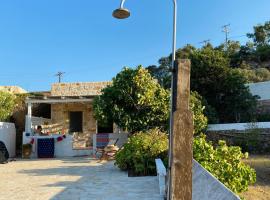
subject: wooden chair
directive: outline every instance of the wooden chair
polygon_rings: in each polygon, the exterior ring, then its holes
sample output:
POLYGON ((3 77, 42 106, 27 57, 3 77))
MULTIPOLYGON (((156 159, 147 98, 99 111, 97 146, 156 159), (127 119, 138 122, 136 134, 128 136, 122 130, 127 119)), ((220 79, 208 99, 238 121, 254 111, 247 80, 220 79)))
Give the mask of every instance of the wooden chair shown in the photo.
POLYGON ((105 153, 105 148, 112 145, 116 145, 116 144, 118 141, 118 139, 109 139, 109 133, 98 133, 96 136, 96 150, 94 155, 96 156, 94 157, 97 157, 97 153, 100 153, 101 154, 100 159, 104 159, 106 157, 105 153))

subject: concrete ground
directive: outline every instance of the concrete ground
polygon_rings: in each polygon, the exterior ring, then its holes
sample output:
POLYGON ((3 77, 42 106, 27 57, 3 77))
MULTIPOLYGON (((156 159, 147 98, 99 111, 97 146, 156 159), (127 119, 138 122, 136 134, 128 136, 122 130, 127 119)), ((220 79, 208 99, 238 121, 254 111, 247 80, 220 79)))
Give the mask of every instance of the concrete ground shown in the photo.
POLYGON ((101 162, 88 158, 67 158, 65 159, 61 159, 19 160, 0 165, 0 200, 49 200, 47 199, 56 200, 110 200, 144 200, 161 200, 162 198, 159 194, 157 177, 128 177, 126 173, 121 171, 113 165, 113 162, 101 162))

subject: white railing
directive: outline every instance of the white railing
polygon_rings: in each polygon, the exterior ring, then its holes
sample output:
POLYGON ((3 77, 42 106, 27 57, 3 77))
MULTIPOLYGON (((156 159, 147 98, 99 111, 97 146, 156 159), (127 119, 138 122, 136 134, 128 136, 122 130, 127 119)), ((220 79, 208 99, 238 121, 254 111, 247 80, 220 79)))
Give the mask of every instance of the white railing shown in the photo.
POLYGON ((159 184, 160 196, 161 194, 164 198, 166 194, 165 187, 166 189, 166 183, 165 185, 166 179, 166 169, 161 159, 155 159, 157 174, 159 180, 159 184))

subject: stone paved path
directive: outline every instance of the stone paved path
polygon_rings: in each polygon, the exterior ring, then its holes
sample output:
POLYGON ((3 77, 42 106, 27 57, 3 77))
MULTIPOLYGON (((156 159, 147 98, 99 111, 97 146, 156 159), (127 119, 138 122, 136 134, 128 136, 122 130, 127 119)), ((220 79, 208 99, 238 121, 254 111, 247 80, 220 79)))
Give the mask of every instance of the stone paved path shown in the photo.
POLYGON ((86 200, 144 200, 161 200, 158 189, 158 182, 157 177, 128 177, 126 173, 119 170, 114 166, 112 162, 103 163, 87 158, 71 158, 69 159, 33 160, 19 160, 2 165, 0 165, 0 200, 86 200))

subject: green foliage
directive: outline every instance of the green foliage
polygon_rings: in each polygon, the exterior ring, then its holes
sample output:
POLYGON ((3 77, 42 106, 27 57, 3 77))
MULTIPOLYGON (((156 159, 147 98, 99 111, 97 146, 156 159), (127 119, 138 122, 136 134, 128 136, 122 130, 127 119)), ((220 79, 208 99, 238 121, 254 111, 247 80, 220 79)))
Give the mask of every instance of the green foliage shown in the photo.
POLYGON ((196 92, 191 92, 190 103, 190 109, 191 109, 193 113, 194 131, 195 134, 199 134, 200 133, 207 128, 207 122, 208 122, 207 118, 204 114, 205 106, 202 105, 202 97, 196 92))
POLYGON ((168 125, 169 111, 169 91, 162 88, 146 69, 141 66, 134 69, 125 68, 113 79, 111 85, 102 90, 102 95, 98 97, 94 100, 94 117, 101 123, 112 121, 122 128, 126 129, 131 132, 139 131, 148 129, 152 127, 164 127, 168 125))
MULTIPOLYGON (((248 153, 242 154, 240 147, 233 146, 229 147, 224 141, 219 141, 218 145, 214 147, 211 142, 206 142, 206 135, 201 135, 194 138, 193 151, 194 158, 211 173, 234 192, 239 193, 247 190, 248 185, 255 183, 256 179, 256 175, 255 170, 242 162, 242 159, 248 157, 248 153)), ((168 159, 168 136, 157 129, 153 129, 146 132, 139 132, 131 136, 128 141, 120 151, 118 151, 115 157, 116 161, 115 164, 122 170, 126 170, 134 173, 137 175, 151 175, 155 174, 155 158, 161 158, 166 166, 168 159)))
POLYGON ((269 122, 270 120, 270 113, 265 112, 263 113, 259 113, 256 118, 258 122, 269 122))
POLYGON ((248 33, 247 35, 248 37, 253 39, 254 43, 258 45, 262 45, 270 43, 270 21, 268 21, 263 24, 264 25, 260 24, 253 27, 254 32, 252 33, 248 33))
POLYGON ((243 134, 242 132, 240 137, 236 137, 234 144, 241 147, 242 151, 248 152, 251 153, 260 153, 265 152, 265 150, 261 144, 264 141, 260 140, 260 135, 261 131, 258 127, 258 125, 254 122, 248 124, 247 128, 243 134))
MULTIPOLYGON (((256 98, 251 95, 248 88, 245 84, 247 81, 242 72, 231 67, 231 57, 240 50, 239 43, 235 42, 230 42, 229 48, 226 52, 223 47, 214 48, 209 44, 200 49, 197 49, 189 45, 177 51, 177 58, 189 58, 191 61, 191 91, 197 91, 203 98, 206 108, 204 112, 208 117, 210 122, 236 122, 251 121, 254 117, 252 114, 256 106, 256 98)), ((160 68, 164 69, 166 65, 170 66, 169 57, 160 59, 160 68)), ((157 76, 159 70, 155 67, 155 71, 151 71, 152 75, 158 79, 162 79, 162 74, 166 74, 164 70, 157 76)), ((169 70, 168 72, 166 78, 169 76, 169 70)), ((265 76, 265 72, 264 74, 261 76, 265 76)))
POLYGON ((0 91, 0 121, 4 121, 8 119, 11 115, 13 111, 15 104, 15 96, 9 93, 8 92, 0 91))
POLYGON ((248 83, 250 83, 261 82, 270 80, 270 72, 269 70, 265 68, 251 69, 246 69, 236 68, 235 70, 242 74, 244 76, 248 83))
POLYGON ((240 147, 234 146, 230 146, 230 147, 226 145, 225 141, 219 141, 219 145, 214 148, 211 142, 206 142, 205 135, 201 135, 201 136, 194 138, 193 153, 194 159, 196 159, 199 163, 216 177, 224 184, 234 192, 239 193, 247 190, 249 184, 255 183, 256 179, 256 175, 255 170, 241 161, 243 158, 247 158, 249 154, 243 154, 240 147))
POLYGON ((115 163, 120 169, 124 170, 128 170, 138 175, 152 175, 156 173, 155 160, 156 158, 167 159, 168 141, 168 136, 164 133, 157 129, 153 129, 146 132, 139 132, 131 136, 128 141, 121 150, 117 152, 115 158, 116 162, 115 163))
POLYGON ((210 46, 194 51, 190 58, 192 63, 191 70, 191 88, 199 93, 206 99, 207 103, 213 107, 217 111, 220 122, 231 122, 249 120, 251 119, 250 113, 253 113, 256 106, 256 98, 251 95, 248 88, 245 85, 246 81, 244 77, 233 69, 229 67, 229 60, 223 52, 218 50, 214 49, 210 46))
MULTIPOLYGON (((197 48, 190 45, 187 45, 182 48, 177 50, 176 55, 177 59, 187 58, 191 60, 191 90, 196 91, 203 97, 206 108, 204 112, 211 123, 220 122, 249 122, 255 119, 254 110, 256 103, 256 98, 252 96, 244 85, 246 83, 266 81, 270 81, 270 21, 254 26, 254 33, 249 33, 248 37, 254 40, 243 45, 238 41, 229 40, 227 44, 222 44, 214 48, 210 43, 201 48, 197 48), (230 104, 235 106, 232 110, 230 104)), ((148 67, 150 72, 159 82, 165 88, 170 88, 171 76, 170 68, 171 66, 171 55, 167 57, 162 57, 159 61, 160 66, 152 66, 148 67)))
POLYGON ((224 81, 223 91, 225 95, 221 98, 219 103, 217 104, 222 107, 220 107, 219 112, 222 116, 223 117, 223 121, 228 122, 248 122, 253 121, 256 117, 255 113, 257 106, 257 102, 258 96, 253 96, 250 92, 248 86, 245 85, 246 80, 245 79, 239 72, 232 69, 228 73, 228 75, 224 81))

